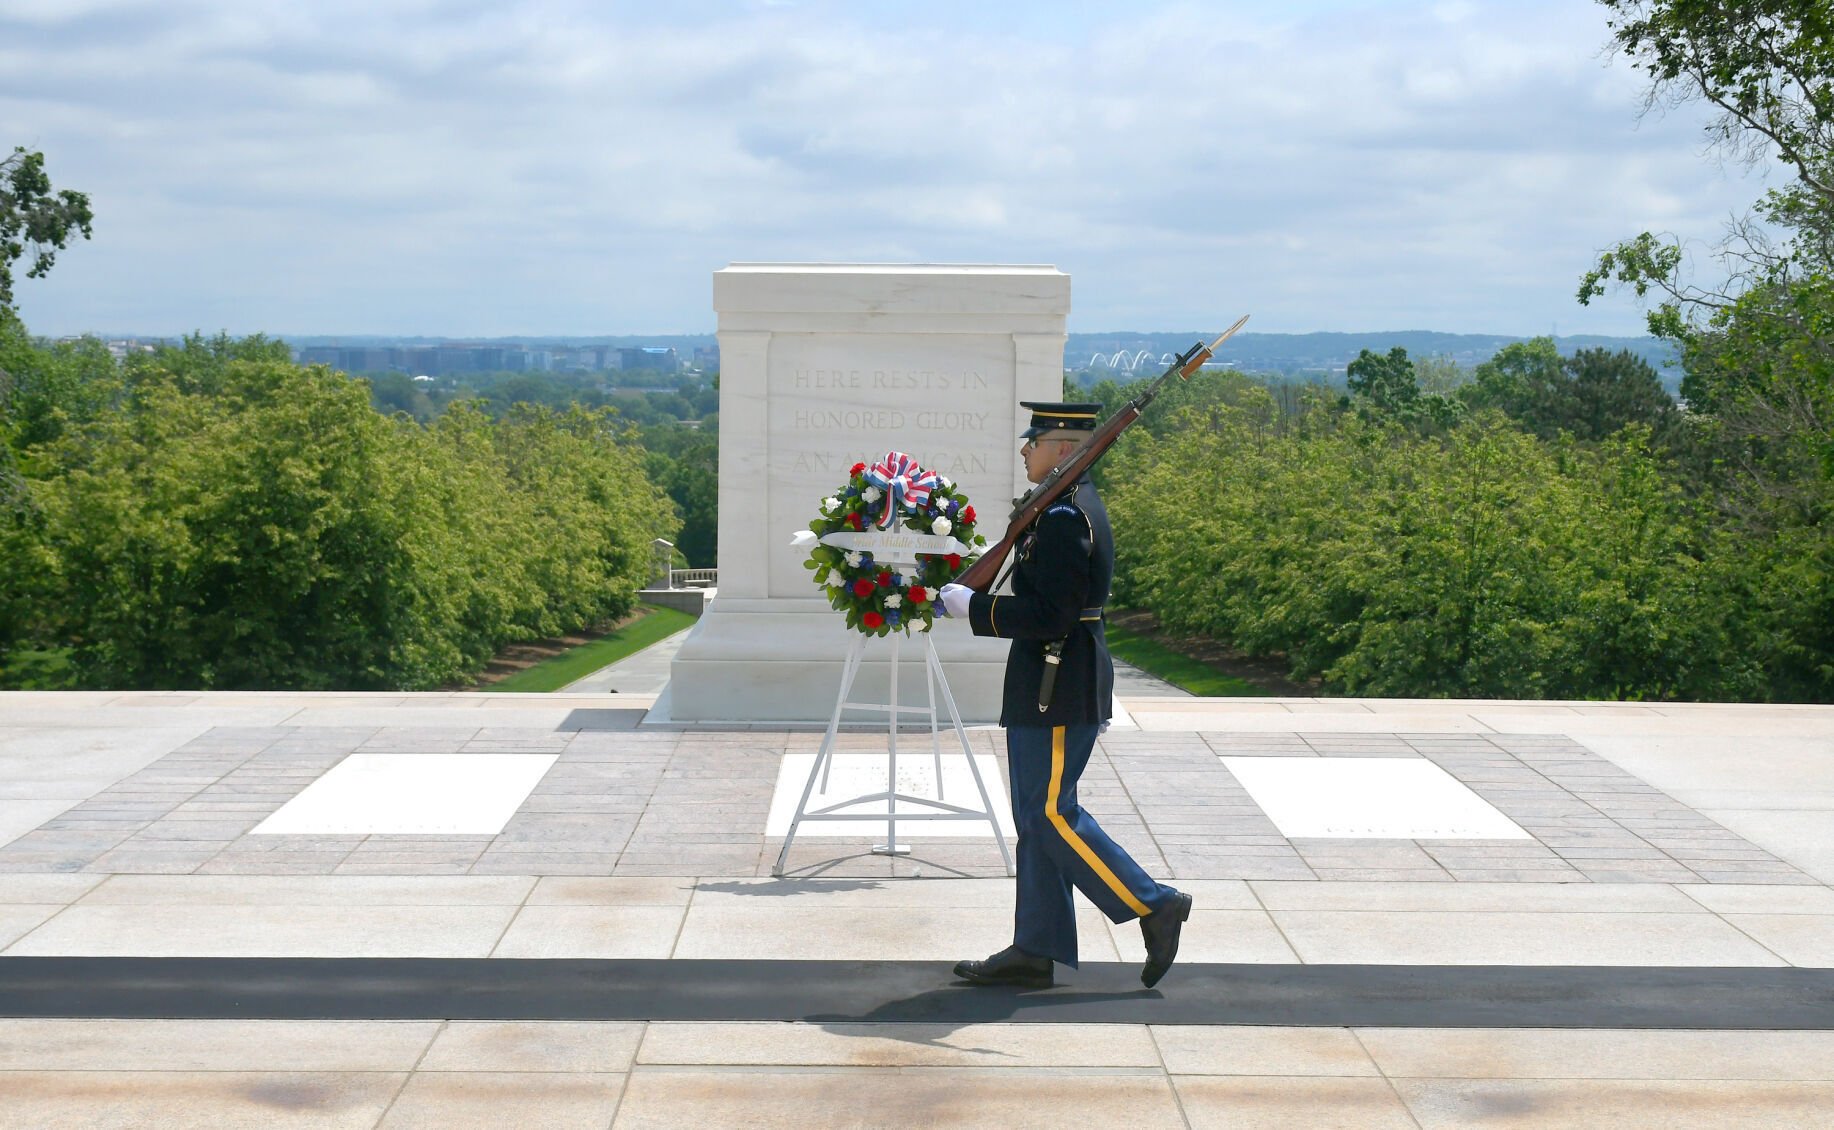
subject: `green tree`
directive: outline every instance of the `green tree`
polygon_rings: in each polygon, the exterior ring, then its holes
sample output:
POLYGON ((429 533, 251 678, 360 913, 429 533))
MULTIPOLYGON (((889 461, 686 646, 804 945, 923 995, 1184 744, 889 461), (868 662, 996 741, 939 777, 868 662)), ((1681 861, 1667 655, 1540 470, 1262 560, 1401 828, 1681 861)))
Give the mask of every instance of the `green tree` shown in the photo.
POLYGON ((718 436, 670 425, 660 425, 643 430, 646 465, 650 477, 669 494, 682 521, 676 545, 691 567, 708 568, 717 566, 718 508, 718 436))
POLYGON ((1650 78, 1646 109, 1701 100, 1720 112, 1708 128, 1709 140, 1733 158, 1755 163, 1774 155, 1795 175, 1794 184, 1769 192, 1756 208, 1757 216, 1792 233, 1787 246, 1772 247, 1756 224, 1738 223, 1718 250, 1728 275, 1724 286, 1697 287, 1685 277, 1686 256, 1677 240, 1645 233, 1606 252, 1581 283, 1582 303, 1613 282, 1632 287, 1640 297, 1655 291, 1662 299, 1649 315, 1652 333, 1684 341, 1701 322, 1730 310, 1740 293, 1753 286, 1785 285, 1803 274, 1825 273, 1834 260, 1834 17, 1824 0, 1599 0, 1613 15, 1609 21, 1618 49, 1650 78))
POLYGON ((1464 406, 1461 401, 1442 394, 1422 394, 1418 372, 1404 347, 1395 346, 1384 356, 1363 348, 1347 368, 1347 385, 1351 395, 1349 399, 1367 416, 1449 428, 1463 414, 1464 406))
POLYGON ((35 484, 44 517, 42 546, 55 562, 61 589, 55 628, 76 645, 75 664, 84 685, 105 687, 385 687, 386 655, 374 637, 375 602, 384 597, 398 563, 399 519, 370 487, 380 476, 386 424, 370 410, 362 390, 341 377, 276 362, 236 361, 222 369, 217 393, 204 396, 143 370, 129 411, 110 413, 57 441, 54 454, 66 472, 35 484))
MULTIPOLYGON (((114 394, 61 415, 55 435, 22 450, 23 503, 0 515, 0 678, 37 678, 12 660, 30 647, 68 648, 77 685, 103 687, 430 689, 467 676, 508 641, 545 636, 622 616, 647 578, 649 541, 677 529, 670 500, 647 479, 628 428, 609 411, 518 406, 495 421, 474 403, 457 404, 432 426, 373 411, 366 385, 324 368, 295 366, 267 339, 191 339, 132 362, 103 382, 114 394)), ((50 371, 82 353, 17 342, 0 332, 0 350, 29 372, 50 371)))
POLYGON ((1459 390, 1459 395, 1473 408, 1495 408, 1518 420, 1527 420, 1537 417, 1541 405, 1551 400, 1562 377, 1562 361, 1552 337, 1543 336, 1507 345, 1475 368, 1472 383, 1459 390))
POLYGON ((1586 440, 1599 440, 1631 424, 1643 424, 1662 431, 1670 423, 1675 407, 1652 367, 1631 351, 1581 350, 1569 358, 1561 359, 1550 336, 1512 343, 1476 368, 1473 382, 1460 390, 1460 397, 1473 408, 1496 408, 1546 440, 1564 431, 1586 440))
POLYGON ((1296 677, 1318 677, 1332 693, 1419 696, 1607 698, 1770 697, 1768 670, 1780 643, 1744 621, 1746 574, 1704 537, 1700 521, 1649 449, 1646 431, 1631 428, 1600 444, 1549 443, 1485 416, 1439 434, 1348 413, 1279 435, 1261 427, 1252 404, 1229 406, 1166 437, 1149 437, 1117 466, 1109 508, 1130 533, 1117 547, 1117 599, 1151 608, 1167 626, 1220 640, 1250 654, 1285 658, 1296 677))
POLYGON ((1364 398, 1379 412, 1391 415, 1404 415, 1414 408, 1420 397, 1419 383, 1412 363, 1405 348, 1396 345, 1385 355, 1378 355, 1365 348, 1347 367, 1347 385, 1352 396, 1364 398))
POLYGON ((1655 370, 1642 358, 1627 350, 1583 349, 1567 359, 1562 365, 1565 419, 1556 424, 1583 439, 1599 440, 1634 423, 1661 431, 1671 422, 1676 404, 1663 388, 1655 370))
POLYGON ((426 391, 411 377, 403 373, 379 373, 363 378, 370 385, 371 403, 377 411, 385 415, 401 412, 423 422, 432 419, 437 413, 437 407, 426 391))
POLYGON ((1649 105, 1701 101, 1720 111, 1708 134, 1724 151, 1741 160, 1778 159, 1794 178, 1755 204, 1756 221, 1739 221, 1715 250, 1723 279, 1703 286, 1692 282, 1681 243, 1645 232, 1606 251, 1579 285, 1582 303, 1615 284, 1656 300, 1648 316, 1651 330, 1682 345, 1689 466, 1717 505, 1755 575, 1750 590, 1765 607, 1773 677, 1794 696, 1834 699, 1834 413, 1834 14, 1823 0, 1601 0, 1611 12, 1616 45, 1650 78, 1649 105), (1766 226, 1783 232, 1781 243, 1764 235, 1766 226))
POLYGON ((1419 387, 1424 394, 1444 396, 1453 394, 1471 380, 1471 375, 1450 356, 1442 355, 1428 355, 1416 360, 1415 367, 1419 387))
POLYGON ((57 252, 66 248, 73 233, 91 239, 93 215, 86 194, 71 190, 55 190, 47 174, 43 154, 16 147, 11 155, 0 160, 0 308, 12 309, 14 302, 12 265, 30 252, 31 264, 25 277, 42 278, 53 266, 57 252))

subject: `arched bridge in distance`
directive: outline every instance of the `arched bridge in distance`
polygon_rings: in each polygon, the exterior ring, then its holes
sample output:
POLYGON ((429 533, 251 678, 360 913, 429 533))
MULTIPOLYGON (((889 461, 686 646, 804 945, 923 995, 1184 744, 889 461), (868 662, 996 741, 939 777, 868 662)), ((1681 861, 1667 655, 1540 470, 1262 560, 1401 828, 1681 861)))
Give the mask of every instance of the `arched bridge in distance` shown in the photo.
MULTIPOLYGON (((1130 353, 1126 350, 1118 350, 1111 354, 1096 353, 1092 355, 1086 367, 1091 369, 1101 367, 1116 371, 1135 372, 1144 364, 1155 359, 1151 351, 1146 349, 1130 353)), ((1157 355, 1156 363, 1161 366, 1170 365, 1176 358, 1176 354, 1168 352, 1157 355)))

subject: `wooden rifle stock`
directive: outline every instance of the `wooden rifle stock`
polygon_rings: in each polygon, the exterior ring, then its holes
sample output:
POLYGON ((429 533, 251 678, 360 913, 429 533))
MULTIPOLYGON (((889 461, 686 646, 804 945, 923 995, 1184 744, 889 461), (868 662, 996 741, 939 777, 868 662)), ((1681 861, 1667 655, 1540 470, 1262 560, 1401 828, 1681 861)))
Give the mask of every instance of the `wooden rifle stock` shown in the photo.
POLYGON ((1239 330, 1248 319, 1246 314, 1208 346, 1200 341, 1174 360, 1145 390, 1122 407, 1087 438, 1042 481, 1016 502, 1006 534, 986 549, 954 582, 983 593, 994 587, 1000 569, 1022 535, 1047 508, 1075 487, 1076 483, 1115 442, 1125 430, 1135 422, 1171 376, 1186 379, 1208 360, 1220 344, 1239 330))

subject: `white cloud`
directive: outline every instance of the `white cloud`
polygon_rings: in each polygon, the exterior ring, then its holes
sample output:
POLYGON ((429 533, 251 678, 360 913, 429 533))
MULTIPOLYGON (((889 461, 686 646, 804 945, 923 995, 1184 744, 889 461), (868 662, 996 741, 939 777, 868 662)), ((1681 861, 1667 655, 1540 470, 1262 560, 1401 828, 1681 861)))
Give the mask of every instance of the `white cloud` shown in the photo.
POLYGON ((57 183, 90 191, 98 214, 97 240, 67 252, 51 278, 21 287, 22 311, 37 330, 491 333, 710 330, 708 274, 731 260, 1055 261, 1076 277, 1075 329, 1205 327, 1252 308, 1262 329, 1381 329, 1636 331, 1641 320, 1627 301, 1584 311, 1570 294, 1598 248, 1648 227, 1708 235, 1763 186, 1702 161, 1695 116, 1636 122, 1639 82, 1628 66, 1605 66, 1603 12, 1591 3, 1189 4, 1113 9, 1103 5, 946 5, 920 17, 843 3, 649 8, 572 3, 263 4, 197 0, 189 4, 41 5, 0 19, 0 140, 43 148, 57 183))

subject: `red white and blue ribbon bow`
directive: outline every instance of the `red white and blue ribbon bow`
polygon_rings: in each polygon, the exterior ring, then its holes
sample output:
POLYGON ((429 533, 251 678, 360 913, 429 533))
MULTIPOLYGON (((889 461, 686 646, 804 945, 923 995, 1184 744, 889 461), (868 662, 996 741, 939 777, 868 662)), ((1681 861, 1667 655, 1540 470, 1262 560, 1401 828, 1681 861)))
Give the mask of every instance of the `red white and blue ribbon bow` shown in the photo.
POLYGON ((926 471, 911 456, 891 451, 885 458, 873 464, 864 474, 865 481, 882 492, 885 506, 876 524, 880 529, 891 528, 898 505, 913 511, 919 511, 928 505, 932 491, 941 484, 941 477, 934 472, 926 471))

